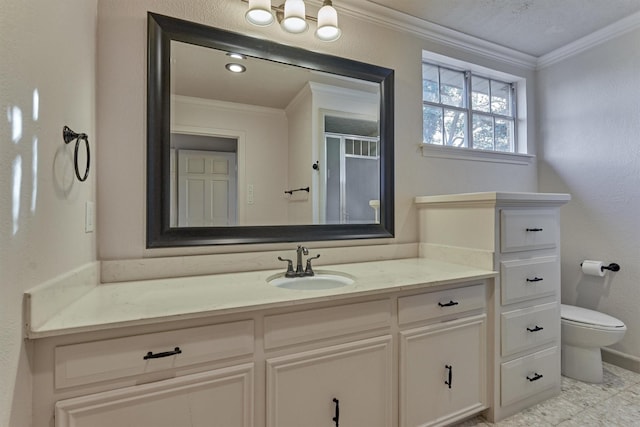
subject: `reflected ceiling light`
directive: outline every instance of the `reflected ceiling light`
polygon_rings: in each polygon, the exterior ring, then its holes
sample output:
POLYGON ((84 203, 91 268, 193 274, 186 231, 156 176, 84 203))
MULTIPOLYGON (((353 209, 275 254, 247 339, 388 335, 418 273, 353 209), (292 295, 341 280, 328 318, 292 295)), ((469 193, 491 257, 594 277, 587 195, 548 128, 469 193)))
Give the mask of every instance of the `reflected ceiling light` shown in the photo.
POLYGON ((225 65, 225 68, 229 71, 235 73, 242 73, 246 71, 246 67, 240 64, 234 63, 229 63, 225 65))
POLYGON ((241 0, 248 3, 249 7, 245 15, 246 20, 250 23, 255 25, 264 26, 270 25, 274 20, 274 11, 275 17, 285 31, 295 34, 300 34, 306 32, 309 26, 308 21, 317 22, 317 27, 314 35, 321 41, 334 41, 341 37, 341 31, 338 25, 337 11, 332 4, 332 0, 323 0, 323 4, 318 13, 317 19, 306 15, 305 4, 304 0, 287 0, 279 6, 271 6, 271 0, 241 0))
POLYGON ((243 60, 246 59, 246 56, 242 54, 233 52, 228 52, 226 55, 230 57, 235 59, 239 59, 243 60))
POLYGON ((255 25, 262 26, 268 26, 274 22, 274 17, 271 10, 271 0, 248 0, 249 7, 245 15, 245 19, 249 22, 255 25))
POLYGON ((336 41, 341 35, 341 31, 338 26, 337 12, 332 5, 332 0, 324 0, 322 8, 318 11, 317 28, 315 34, 317 38, 323 41, 336 41))

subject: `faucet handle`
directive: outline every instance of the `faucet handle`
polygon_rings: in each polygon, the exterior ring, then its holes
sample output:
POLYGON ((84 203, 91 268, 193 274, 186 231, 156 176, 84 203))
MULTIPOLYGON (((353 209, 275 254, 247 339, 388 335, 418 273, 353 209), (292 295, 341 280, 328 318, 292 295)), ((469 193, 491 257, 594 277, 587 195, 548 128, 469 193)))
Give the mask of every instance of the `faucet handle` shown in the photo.
POLYGON ((285 259, 279 256, 278 255, 278 260, 287 262, 287 270, 285 274, 285 277, 294 277, 295 275, 295 273, 293 267, 293 261, 290 259, 285 259))
POLYGON ((306 267, 304 273, 305 276, 314 276, 315 273, 314 273, 312 269, 311 262, 314 259, 318 259, 320 256, 320 254, 317 254, 316 256, 308 258, 306 263, 306 267))

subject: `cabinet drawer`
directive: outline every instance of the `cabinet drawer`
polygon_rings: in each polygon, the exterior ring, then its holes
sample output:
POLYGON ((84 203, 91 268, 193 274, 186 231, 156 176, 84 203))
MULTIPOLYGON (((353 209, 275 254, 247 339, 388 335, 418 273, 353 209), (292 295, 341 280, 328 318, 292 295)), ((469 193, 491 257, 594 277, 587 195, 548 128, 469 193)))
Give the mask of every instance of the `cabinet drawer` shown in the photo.
POLYGON ((501 253, 513 252, 537 249, 552 248, 556 247, 559 236, 558 233, 558 220, 555 210, 526 210, 522 211, 516 210, 501 210, 501 253))
POLYGON ((485 287, 483 283, 470 286, 426 293, 398 298, 398 316, 400 324, 405 324, 413 322, 432 319, 443 316, 481 309, 485 308, 485 287))
POLYGON ((523 260, 505 261, 501 262, 501 300, 503 305, 554 294, 559 290, 560 273, 558 259, 555 257, 542 257, 523 260))
POLYGON ((502 355, 504 356, 535 347, 539 345, 554 341, 559 338, 559 331, 560 319, 557 302, 554 302, 511 311, 502 314, 501 318, 502 338, 502 355))
POLYGON ((526 398, 547 389, 555 386, 559 386, 560 378, 560 366, 559 351, 558 347, 554 347, 508 362, 501 364, 501 403, 503 406, 526 398))
POLYGON ((254 329, 252 320, 244 321, 121 338, 62 346, 55 348, 55 384, 57 389, 128 377, 146 373, 186 367, 192 365, 228 358, 252 354, 254 349, 254 329), (178 348, 180 353, 157 358, 145 358, 150 351, 154 356, 166 352, 173 352, 178 348))
POLYGON ((321 309, 315 309, 290 313, 269 316, 265 316, 264 323, 265 332, 264 343, 265 349, 270 349, 282 346, 297 344, 381 328, 390 327, 391 323, 391 308, 389 299, 371 302, 351 304, 321 309))

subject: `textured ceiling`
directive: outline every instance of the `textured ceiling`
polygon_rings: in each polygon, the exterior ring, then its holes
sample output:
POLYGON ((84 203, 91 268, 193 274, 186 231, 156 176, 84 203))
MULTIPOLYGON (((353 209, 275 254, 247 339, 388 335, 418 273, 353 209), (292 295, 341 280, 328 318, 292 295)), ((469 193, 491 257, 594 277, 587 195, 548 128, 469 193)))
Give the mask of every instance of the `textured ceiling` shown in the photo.
POLYGON ((629 15, 640 11, 640 0, 368 0, 374 3, 445 27, 537 57, 541 56, 603 28, 629 15))

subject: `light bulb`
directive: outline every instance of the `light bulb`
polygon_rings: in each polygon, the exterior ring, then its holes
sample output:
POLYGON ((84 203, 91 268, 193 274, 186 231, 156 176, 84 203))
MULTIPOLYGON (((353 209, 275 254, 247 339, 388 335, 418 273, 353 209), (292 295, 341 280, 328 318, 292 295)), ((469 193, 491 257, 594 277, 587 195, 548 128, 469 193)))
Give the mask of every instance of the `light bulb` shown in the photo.
POLYGON ((274 17, 271 11, 271 0, 248 0, 249 6, 248 10, 245 15, 245 19, 250 23, 254 25, 261 26, 267 26, 274 22, 274 17))
POLYGON ((285 31, 292 33, 303 33, 309 28, 305 18, 305 5, 303 0, 286 0, 284 6, 284 18, 282 22, 282 26, 285 31))
POLYGON ((337 11, 333 7, 330 0, 325 0, 323 7, 319 10, 317 28, 315 34, 317 38, 323 41, 336 41, 341 35, 341 31, 338 26, 337 11))

